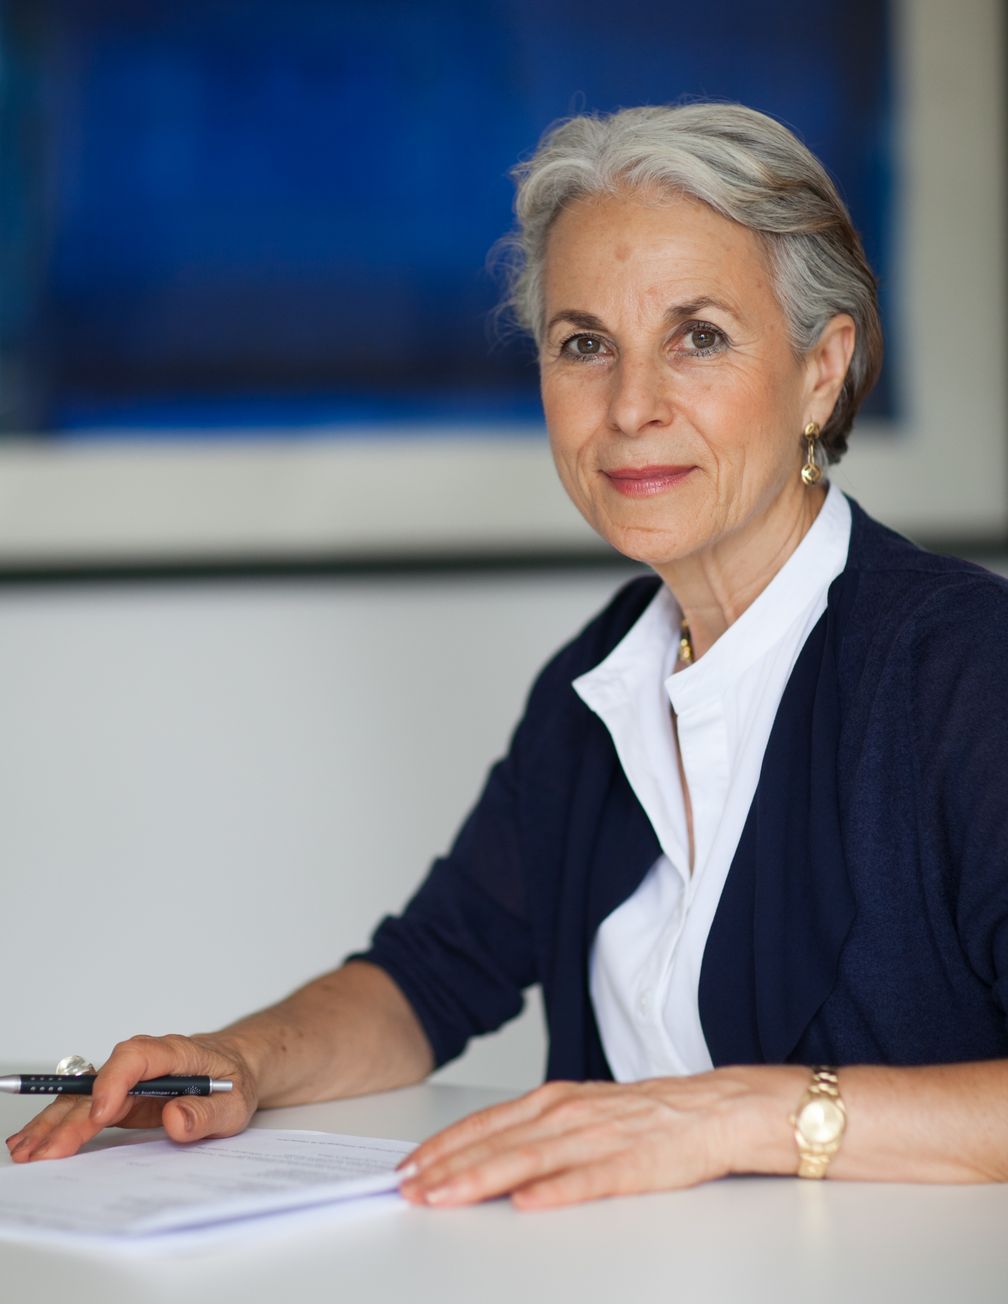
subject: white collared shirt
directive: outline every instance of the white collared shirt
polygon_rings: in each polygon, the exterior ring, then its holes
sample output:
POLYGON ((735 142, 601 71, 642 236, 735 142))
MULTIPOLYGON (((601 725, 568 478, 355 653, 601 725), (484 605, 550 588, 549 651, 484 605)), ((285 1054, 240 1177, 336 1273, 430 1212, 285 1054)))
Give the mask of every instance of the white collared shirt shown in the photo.
POLYGON ((617 647, 597 666, 574 681, 573 688, 609 729, 624 773, 652 825, 662 852, 634 894, 602 921, 590 957, 590 990, 604 1051, 617 1082, 700 1072, 713 1067, 699 1017, 698 980, 708 934, 756 789, 766 746, 786 684, 804 643, 825 610, 828 586, 846 565, 851 525, 850 506, 836 486, 830 486, 822 509, 798 547, 764 591, 694 664, 675 673, 681 612, 671 592, 663 586, 617 647), (694 866, 690 873, 687 823, 670 707, 675 713, 681 757, 692 807, 694 866))

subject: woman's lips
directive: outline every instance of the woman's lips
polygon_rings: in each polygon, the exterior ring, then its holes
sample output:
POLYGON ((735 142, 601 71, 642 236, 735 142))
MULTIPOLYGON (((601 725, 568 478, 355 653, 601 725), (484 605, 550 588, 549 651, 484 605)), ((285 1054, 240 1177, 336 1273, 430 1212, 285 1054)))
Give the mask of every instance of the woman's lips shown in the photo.
POLYGON ((667 491, 685 479, 694 468, 691 466, 661 465, 638 468, 617 468, 603 472, 616 490, 625 496, 635 498, 650 497, 667 491))

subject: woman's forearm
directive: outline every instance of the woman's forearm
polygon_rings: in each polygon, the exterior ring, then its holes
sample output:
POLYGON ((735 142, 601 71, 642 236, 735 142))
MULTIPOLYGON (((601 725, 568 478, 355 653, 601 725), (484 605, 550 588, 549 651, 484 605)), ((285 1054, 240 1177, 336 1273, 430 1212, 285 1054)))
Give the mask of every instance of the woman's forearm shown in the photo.
POLYGON ((424 1079, 434 1067, 430 1046, 414 1012, 394 982, 378 967, 365 962, 352 962, 307 984, 276 1005, 244 1018, 213 1035, 215 1039, 232 1045, 248 1064, 257 1086, 259 1105, 264 1107, 303 1104, 407 1085, 424 1079))

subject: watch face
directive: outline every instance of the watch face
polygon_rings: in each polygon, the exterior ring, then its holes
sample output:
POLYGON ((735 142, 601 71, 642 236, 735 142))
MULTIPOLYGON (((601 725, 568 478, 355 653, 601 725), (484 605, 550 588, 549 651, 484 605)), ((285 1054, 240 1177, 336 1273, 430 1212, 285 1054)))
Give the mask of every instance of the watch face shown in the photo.
POLYGON ((844 1123, 844 1116, 837 1102, 827 1097, 815 1099, 806 1103, 798 1116, 797 1124, 803 1136, 810 1142, 816 1144, 829 1144, 842 1134, 844 1123))

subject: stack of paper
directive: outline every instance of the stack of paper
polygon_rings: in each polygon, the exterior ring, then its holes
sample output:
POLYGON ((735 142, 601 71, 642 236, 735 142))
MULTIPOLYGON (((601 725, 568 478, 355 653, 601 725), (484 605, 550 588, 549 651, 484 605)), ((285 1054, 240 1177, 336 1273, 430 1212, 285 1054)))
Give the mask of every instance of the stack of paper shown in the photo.
POLYGON ((395 1168, 416 1143, 308 1131, 254 1129, 234 1137, 180 1145, 165 1139, 115 1145, 64 1159, 0 1168, 0 1236, 18 1238, 32 1235, 137 1238, 214 1226, 271 1213, 311 1207, 397 1190, 401 1176, 395 1168))

